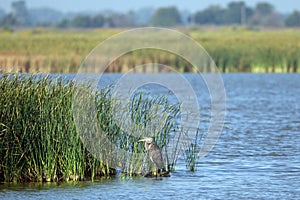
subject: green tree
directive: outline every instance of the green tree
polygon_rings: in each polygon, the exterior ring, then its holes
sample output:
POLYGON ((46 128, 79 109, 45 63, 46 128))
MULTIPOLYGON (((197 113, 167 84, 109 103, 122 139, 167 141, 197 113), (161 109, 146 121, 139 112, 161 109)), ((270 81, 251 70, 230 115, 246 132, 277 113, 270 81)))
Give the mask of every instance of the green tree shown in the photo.
POLYGON ((104 25, 105 21, 105 18, 102 14, 98 14, 91 19, 92 21, 92 26, 95 27, 102 27, 104 25))
POLYGON ((225 18, 225 22, 228 24, 242 24, 243 21, 242 21, 245 14, 245 10, 246 6, 244 2, 242 1, 238 2, 232 2, 228 4, 228 9, 227 7, 225 18))
POLYGON ((176 7, 172 6, 173 7, 165 7, 157 9, 154 13, 151 20, 151 24, 155 26, 164 26, 168 27, 169 26, 173 26, 177 25, 181 23, 181 17, 179 12, 176 7))
POLYGON ((60 28, 66 28, 70 26, 71 24, 71 22, 69 20, 65 19, 61 20, 60 22, 58 22, 56 26, 60 28))
POLYGON ((10 13, 10 14, 5 15, 4 17, 0 19, 0 26, 7 26, 5 27, 13 26, 17 24, 17 20, 16 19, 13 15, 13 14, 10 13))
POLYGON ((267 16, 273 13, 274 12, 274 8, 273 5, 270 4, 266 2, 260 2, 262 3, 257 3, 255 8, 255 12, 261 16, 267 16))
POLYGON ((16 25, 26 26, 31 24, 30 23, 29 13, 27 9, 25 1, 14 1, 16 2, 12 2, 11 7, 12 5, 13 15, 16 20, 16 25))
POLYGON ((289 27, 300 27, 300 11, 294 11, 293 13, 288 16, 285 20, 285 25, 289 27))
POLYGON ((250 21, 250 24, 254 25, 271 26, 279 26, 280 24, 280 17, 275 11, 274 6, 269 3, 265 2, 260 2, 262 3, 257 3, 255 8, 254 10, 254 14, 250 21))
POLYGON ((106 19, 107 24, 111 27, 128 27, 133 26, 133 22, 130 16, 125 14, 122 14, 116 13, 114 14, 113 14, 106 19))
POLYGON ((202 11, 195 13, 194 17, 195 23, 202 24, 221 24, 223 23, 223 19, 225 11, 226 10, 222 9, 218 6, 211 6, 206 9, 202 11))
POLYGON ((86 15, 79 15, 75 17, 71 22, 71 26, 79 28, 87 28, 92 27, 92 20, 90 16, 86 15))

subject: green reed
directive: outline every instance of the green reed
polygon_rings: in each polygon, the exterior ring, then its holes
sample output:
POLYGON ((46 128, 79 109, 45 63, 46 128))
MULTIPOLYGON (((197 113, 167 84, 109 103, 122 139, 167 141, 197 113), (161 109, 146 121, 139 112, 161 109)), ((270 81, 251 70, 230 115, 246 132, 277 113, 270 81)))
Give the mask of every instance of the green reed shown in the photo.
MULTIPOLYGON (((198 27, 199 28, 182 30, 207 50, 218 67, 220 72, 299 72, 300 60, 299 42, 300 38, 299 30, 295 29, 263 30, 254 30, 241 27, 202 28, 198 27)), ((17 31, 12 33, 0 32, 0 72, 15 72, 17 71, 29 73, 35 72, 56 73, 76 73, 80 64, 94 47, 106 39, 123 30, 110 29, 92 30, 86 31, 80 30, 74 31, 42 29, 38 31, 17 31)), ((125 72, 138 65, 149 63, 158 63, 171 66, 180 72, 193 72, 190 64, 179 56, 160 50, 155 50, 143 49, 128 53, 115 60, 106 71, 109 72, 125 72)), ((204 71, 209 71, 207 66, 198 66, 204 71)), ((166 72, 162 70, 152 72, 166 72)), ((143 71, 147 73, 149 69, 143 71)))
MULTIPOLYGON (((72 102, 76 87, 73 81, 67 81, 61 78, 55 78, 43 75, 31 75, 5 74, 0 77, 0 182, 66 181, 75 180, 93 179, 100 176, 108 176, 116 174, 116 169, 112 167, 110 159, 115 159, 115 149, 122 149, 129 152, 127 156, 117 155, 120 159, 116 160, 124 173, 131 175, 140 174, 150 170, 152 165, 146 155, 144 149, 144 144, 137 141, 143 136, 153 136, 158 145, 162 148, 168 145, 169 136, 177 131, 176 124, 180 107, 169 103, 166 97, 152 97, 144 93, 138 93, 133 96, 128 107, 132 121, 139 126, 137 130, 122 130, 112 114, 114 110, 116 101, 112 96, 112 87, 105 88, 94 92, 90 86, 83 86, 84 91, 92 94, 88 96, 95 102, 97 115, 97 123, 102 131, 95 134, 102 134, 112 142, 111 148, 106 148, 96 153, 91 152, 84 144, 85 138, 77 132, 84 131, 76 129, 74 120, 72 102), (153 109, 158 105, 162 108, 165 122, 160 130, 155 130, 156 124, 151 124, 154 118, 153 109), (134 135, 129 131, 139 132, 138 136, 134 135)), ((165 166, 175 166, 176 156, 170 155, 174 152, 164 151, 165 166)), ((98 139, 103 137, 92 135, 91 130, 83 134, 87 137, 98 139)), ((89 116, 83 116, 81 121, 90 123, 89 116)), ((97 140, 94 144, 96 148, 101 144, 101 140, 97 140)))

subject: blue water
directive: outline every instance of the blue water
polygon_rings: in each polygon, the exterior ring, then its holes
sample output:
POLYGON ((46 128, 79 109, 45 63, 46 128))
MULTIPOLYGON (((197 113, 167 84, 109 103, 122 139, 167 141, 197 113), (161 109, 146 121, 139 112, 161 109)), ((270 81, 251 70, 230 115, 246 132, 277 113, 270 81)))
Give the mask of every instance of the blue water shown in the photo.
MULTIPOLYGON (((226 74, 222 75, 227 95, 226 110, 226 119, 224 128, 216 146, 209 154, 198 162, 196 173, 188 172, 185 168, 185 164, 179 160, 176 171, 168 178, 156 179, 140 177, 136 178, 123 178, 119 176, 107 179, 103 179, 92 182, 88 181, 75 183, 49 184, 0 184, 0 199, 7 199, 138 199, 231 199, 296 199, 300 197, 300 74, 226 74)), ((121 76, 119 75, 108 75, 105 81, 110 82, 121 76)), ((203 113, 209 104, 204 94, 203 113)), ((187 79, 193 84, 194 75, 186 75, 187 79)), ((200 96, 204 93, 196 92, 200 96)))

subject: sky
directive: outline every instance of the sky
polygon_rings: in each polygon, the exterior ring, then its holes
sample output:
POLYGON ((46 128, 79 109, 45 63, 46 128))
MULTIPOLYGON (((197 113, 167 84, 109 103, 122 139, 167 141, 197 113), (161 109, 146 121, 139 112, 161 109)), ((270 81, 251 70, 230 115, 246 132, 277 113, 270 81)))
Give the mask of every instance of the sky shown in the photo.
MULTIPOLYGON (((99 11, 108 9, 121 12, 125 12, 131 10, 136 10, 140 8, 147 7, 152 7, 154 8, 166 6, 176 6, 180 10, 187 10, 193 12, 204 9, 210 5, 220 5, 224 8, 230 2, 235 0, 212 0, 208 1, 200 0, 154 0, 149 1, 143 0, 25 0, 28 8, 35 8, 48 7, 53 8, 60 11, 67 12, 94 11, 99 11)), ((266 0, 245 0, 246 5, 253 7, 255 6, 257 2, 268 2, 275 6, 276 10, 282 13, 289 13, 295 10, 300 10, 300 0, 272 0, 274 1, 266 0)), ((0 8, 10 12, 11 2, 16 1, 17 0, 0 0, 0 8)))

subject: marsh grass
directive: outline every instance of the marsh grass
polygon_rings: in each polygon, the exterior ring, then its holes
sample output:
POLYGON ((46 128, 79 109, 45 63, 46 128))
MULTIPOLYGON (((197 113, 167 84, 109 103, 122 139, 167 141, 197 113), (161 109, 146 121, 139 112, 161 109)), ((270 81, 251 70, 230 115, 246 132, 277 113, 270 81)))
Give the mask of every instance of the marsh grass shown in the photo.
MULTIPOLYGON (((242 28, 223 27, 215 30, 205 29, 198 28, 184 31, 205 48, 215 62, 221 72, 299 72, 300 58, 299 44, 300 38, 299 30, 291 30, 287 29, 275 30, 253 30, 242 28)), ((29 73, 35 72, 56 73, 76 73, 80 64, 93 48, 101 42, 122 30, 110 29, 83 31, 64 31, 43 29, 38 31, 22 31, 10 33, 4 32, 0 32, 0 59, 1 73, 18 71, 29 73)), ((148 63, 158 63, 168 65, 173 67, 180 72, 193 72, 190 63, 179 57, 170 53, 159 50, 144 50, 134 51, 122 56, 114 61, 107 70, 107 72, 124 72, 138 65, 148 63)), ((209 71, 206 66, 197 66, 203 68, 203 72, 209 71)), ((157 72, 166 72, 162 70, 157 72)))
POLYGON ((72 120, 71 106, 72 88, 72 84, 68 85, 61 79, 52 80, 48 77, 38 78, 34 76, 26 77, 19 75, 4 75, 1 79, 0 87, 1 87, 1 136, 1 181, 58 181, 72 179, 83 179, 88 172, 90 164, 92 160, 84 149, 79 137, 77 136, 74 124, 70 123, 72 120))
MULTIPOLYGON (((123 173, 131 176, 145 173, 153 168, 153 164, 149 160, 144 150, 144 144, 137 141, 142 137, 147 136, 151 133, 159 147, 163 149, 163 156, 167 170, 174 170, 179 151, 175 147, 169 148, 163 148, 170 145, 171 135, 181 134, 176 122, 179 115, 180 105, 170 103, 166 97, 152 97, 144 92, 133 95, 128 106, 131 120, 140 128, 136 130, 123 130, 116 122, 113 115, 115 100, 112 96, 112 86, 94 92, 88 85, 82 87, 94 101, 96 106, 96 117, 98 125, 102 131, 94 132, 90 130, 77 130, 74 121, 72 102, 75 89, 74 81, 67 81, 59 77, 55 78, 40 74, 34 75, 4 74, 0 78, 0 182, 53 182, 92 179, 102 176, 110 176, 116 174, 116 168, 112 167, 111 162, 117 163, 123 173), (156 124, 151 124, 154 118, 153 109, 157 104, 164 109, 165 125, 159 130, 155 130, 156 124), (107 146, 96 153, 87 149, 84 142, 87 138, 95 140, 94 147, 97 151, 104 137, 108 139, 112 145, 107 146), (128 153, 124 156, 120 153, 115 149, 122 149, 128 153), (129 131, 139 131, 139 137, 134 136, 129 131), (80 135, 80 131, 87 131, 80 135)), ((82 122, 90 123, 90 116, 81 116, 82 122)))
POLYGON ((196 171, 197 163, 199 161, 200 157, 199 158, 200 152, 200 148, 202 143, 202 139, 204 135, 203 134, 199 128, 197 128, 196 136, 195 137, 190 144, 187 144, 186 150, 184 153, 184 155, 186 166, 187 169, 192 172, 196 171))

